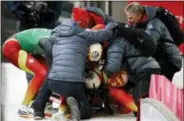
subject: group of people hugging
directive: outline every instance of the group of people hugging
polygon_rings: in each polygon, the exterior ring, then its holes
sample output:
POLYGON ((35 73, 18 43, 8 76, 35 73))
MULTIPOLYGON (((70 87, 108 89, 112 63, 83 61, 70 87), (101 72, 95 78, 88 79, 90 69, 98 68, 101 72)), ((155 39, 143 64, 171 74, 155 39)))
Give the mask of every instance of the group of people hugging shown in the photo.
POLYGON ((52 120, 57 121, 78 121, 82 119, 87 119, 91 118, 96 110, 108 110, 112 113, 111 107, 108 105, 114 104, 119 112, 122 113, 133 111, 139 121, 140 111, 140 98, 144 98, 149 96, 150 79, 152 74, 158 74, 166 76, 171 82, 175 73, 181 70, 182 64, 182 58, 173 38, 165 24, 159 18, 157 12, 163 8, 147 6, 143 6, 137 3, 131 3, 124 9, 127 16, 128 23, 119 22, 104 13, 101 9, 94 7, 89 7, 83 8, 75 7, 73 8, 71 18, 64 20, 57 26, 53 29, 41 28, 33 28, 24 30, 17 33, 8 38, 4 43, 2 49, 3 54, 13 65, 26 72, 34 75, 29 84, 28 85, 22 104, 22 106, 18 111, 19 116, 28 115, 31 113, 29 105, 34 100, 32 107, 34 111, 34 119, 36 120, 43 119, 45 116, 44 112, 46 105, 49 100, 50 96, 54 94, 60 96, 61 103, 57 113, 52 115, 52 120))

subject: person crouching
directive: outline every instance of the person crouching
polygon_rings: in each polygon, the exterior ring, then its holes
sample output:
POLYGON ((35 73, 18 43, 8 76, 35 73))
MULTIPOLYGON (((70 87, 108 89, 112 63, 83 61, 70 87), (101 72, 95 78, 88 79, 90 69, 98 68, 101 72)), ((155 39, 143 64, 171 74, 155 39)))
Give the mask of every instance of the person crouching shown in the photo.
MULTIPOLYGON (((88 48, 90 44, 102 42, 105 40, 109 40, 112 36, 113 34, 113 30, 116 26, 116 24, 114 23, 109 23, 104 29, 96 31, 92 30, 85 30, 81 28, 87 28, 87 26, 83 26, 79 23, 77 23, 70 19, 66 19, 68 20, 64 20, 62 24, 55 28, 52 32, 50 40, 53 45, 52 52, 53 57, 53 61, 51 69, 48 76, 48 81, 49 87, 52 91, 53 92, 65 97, 71 116, 70 116, 69 120, 74 121, 78 121, 81 119, 87 119, 91 117, 92 115, 92 111, 89 104, 88 99, 84 91, 84 83, 85 63, 86 59, 87 61, 88 52, 88 48)), ((66 118, 62 113, 58 113, 52 116, 53 120, 58 121, 65 120, 66 118)))

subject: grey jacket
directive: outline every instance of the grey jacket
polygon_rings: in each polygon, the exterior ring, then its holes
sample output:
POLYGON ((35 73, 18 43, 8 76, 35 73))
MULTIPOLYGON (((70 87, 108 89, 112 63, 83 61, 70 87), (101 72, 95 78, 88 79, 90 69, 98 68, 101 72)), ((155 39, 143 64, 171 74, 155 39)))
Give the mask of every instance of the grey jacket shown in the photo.
POLYGON ((156 60, 154 58, 150 57, 142 57, 144 56, 138 57, 132 57, 138 55, 140 55, 141 54, 139 50, 138 50, 131 44, 128 41, 121 37, 117 37, 108 48, 107 51, 106 59, 107 57, 106 63, 104 67, 104 71, 110 76, 114 73, 119 72, 122 70, 124 70, 128 71, 128 74, 140 74, 142 73, 147 74, 160 73, 160 67, 156 60))
POLYGON ((147 21, 144 23, 142 23, 136 27, 141 28, 143 28, 147 34, 148 34, 153 38, 154 44, 151 46, 155 46, 157 49, 157 50, 153 56, 157 61, 167 61, 171 63, 177 70, 178 71, 181 69, 182 65, 182 58, 177 47, 173 42, 173 40, 167 28, 164 24, 160 19, 156 18, 156 9, 158 9, 153 7, 147 6, 146 5, 145 10, 147 17, 147 21))
POLYGON ((66 20, 60 25, 53 30, 50 40, 52 42, 53 46, 52 50, 53 60, 52 66, 49 75, 49 79, 60 81, 77 82, 84 82, 85 61, 86 61, 88 53, 88 49, 89 45, 93 43, 102 42, 105 40, 109 40, 111 37, 113 33, 112 29, 117 25, 110 23, 104 29, 97 31, 89 30, 85 30, 81 29, 78 25, 71 20, 69 19, 70 20, 66 20))

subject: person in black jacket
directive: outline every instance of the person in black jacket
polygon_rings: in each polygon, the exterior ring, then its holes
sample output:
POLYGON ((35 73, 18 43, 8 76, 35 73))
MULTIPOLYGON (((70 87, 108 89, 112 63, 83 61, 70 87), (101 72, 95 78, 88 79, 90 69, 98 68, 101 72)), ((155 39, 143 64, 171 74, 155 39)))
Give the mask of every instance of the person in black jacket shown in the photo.
MULTIPOLYGON (((170 81, 172 81, 173 75, 181 69, 182 65, 182 58, 177 47, 173 42, 173 40, 168 30, 164 24, 160 19, 156 17, 157 10, 158 9, 150 6, 143 6, 138 3, 130 3, 125 9, 125 11, 127 15, 129 25, 133 26, 137 29, 138 27, 139 31, 141 29, 145 31, 154 41, 152 41, 152 46, 157 48, 156 52, 154 52, 152 56, 158 61, 161 67, 161 74, 165 75, 170 81)), ((142 39, 143 38, 140 38, 140 42, 142 39)), ((145 51, 147 51, 146 48, 145 51)))

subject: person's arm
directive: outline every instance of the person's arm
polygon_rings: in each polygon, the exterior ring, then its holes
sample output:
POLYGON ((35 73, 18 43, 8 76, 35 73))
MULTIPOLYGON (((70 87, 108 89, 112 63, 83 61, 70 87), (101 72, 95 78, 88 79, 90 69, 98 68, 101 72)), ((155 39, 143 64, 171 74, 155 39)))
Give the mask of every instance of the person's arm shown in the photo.
POLYGON ((104 67, 104 69, 103 69, 107 74, 110 78, 114 73, 120 72, 121 71, 121 67, 123 60, 124 50, 124 46, 122 38, 118 37, 120 38, 116 38, 108 48, 107 50, 106 57, 106 61, 104 67))
POLYGON ((109 23, 104 29, 98 30, 92 30, 88 29, 83 32, 82 32, 77 36, 79 36, 84 39, 89 41, 91 44, 94 43, 100 43, 106 41, 104 40, 109 40, 113 35, 113 29, 118 25, 115 23, 109 23))
POLYGON ((158 40, 160 39, 163 33, 163 29, 161 28, 163 28, 162 24, 164 24, 158 19, 156 18, 152 20, 147 24, 145 31, 146 33, 152 37, 154 41, 154 45, 157 45, 158 40))
POLYGON ((46 60, 48 66, 48 70, 52 69, 51 68, 52 62, 52 46, 53 46, 50 40, 50 38, 41 38, 38 43, 39 46, 43 49, 46 60))
MULTIPOLYGON (((147 27, 146 30, 143 30, 141 29, 128 26, 124 23, 118 23, 118 26, 119 34, 129 41, 132 44, 139 50, 140 50, 143 55, 146 56, 150 56, 156 51, 158 38, 157 37, 156 39, 157 35, 153 35, 149 33, 147 27)), ((157 31, 156 29, 155 31, 157 31)))

